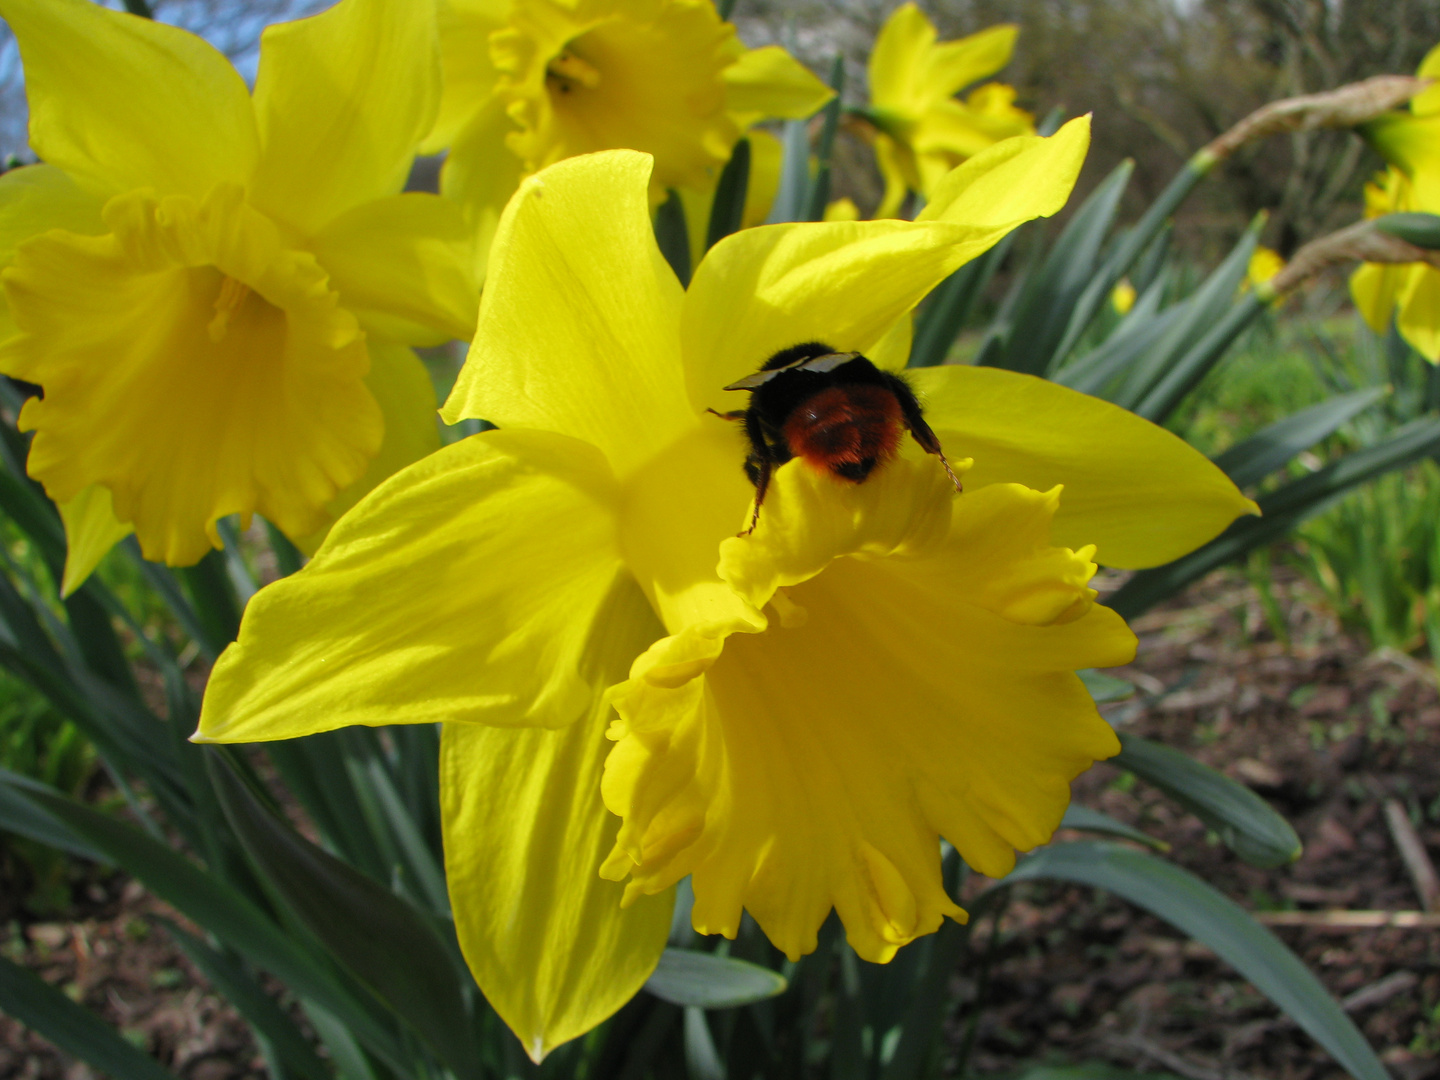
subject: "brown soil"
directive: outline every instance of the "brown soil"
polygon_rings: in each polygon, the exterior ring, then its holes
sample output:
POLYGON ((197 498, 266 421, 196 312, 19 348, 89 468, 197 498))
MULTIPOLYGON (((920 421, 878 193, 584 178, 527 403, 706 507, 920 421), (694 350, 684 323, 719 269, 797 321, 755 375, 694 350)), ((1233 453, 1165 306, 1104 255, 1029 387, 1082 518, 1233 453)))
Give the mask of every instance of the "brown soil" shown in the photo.
MULTIPOLYGON (((1171 843, 1173 859, 1252 910, 1417 910, 1421 902, 1385 822, 1382 803, 1393 797, 1409 810, 1429 851, 1440 852, 1440 701, 1431 667, 1404 656, 1367 656, 1360 643, 1342 633, 1305 584, 1288 580, 1278 589, 1288 642, 1277 641, 1253 591, 1235 574, 1221 572, 1170 605, 1137 621, 1142 658, 1124 673, 1142 686, 1141 696, 1106 708, 1124 730, 1163 740, 1249 784, 1290 819, 1306 846, 1294 865, 1266 872, 1241 863, 1196 820, 1111 765, 1098 766, 1075 784, 1078 799, 1171 843)), ((1344 1074, 1313 1042, 1209 951, 1123 902, 1080 888, 1032 885, 1019 889, 995 936, 981 926, 976 941, 994 940, 988 1005, 979 1015, 972 1070, 995 1073, 1043 1058, 1102 1061, 1202 1080, 1330 1080, 1344 1074)), ((0 861, 0 948, 105 1017, 131 1039, 189 1080, 219 1080, 264 1075, 264 1066, 241 1019, 208 988, 153 920, 166 908, 121 876, 75 871, 72 909, 63 921, 35 921, 16 905, 16 882, 0 861)), ((1440 1078, 1440 931, 1433 929, 1278 929, 1337 998, 1355 1000, 1354 1017, 1399 1080, 1440 1078)), ((0 1078, 80 1080, 93 1074, 0 1015, 0 1078)), ((980 967, 973 957, 955 975, 951 1064, 963 1040, 980 967)))

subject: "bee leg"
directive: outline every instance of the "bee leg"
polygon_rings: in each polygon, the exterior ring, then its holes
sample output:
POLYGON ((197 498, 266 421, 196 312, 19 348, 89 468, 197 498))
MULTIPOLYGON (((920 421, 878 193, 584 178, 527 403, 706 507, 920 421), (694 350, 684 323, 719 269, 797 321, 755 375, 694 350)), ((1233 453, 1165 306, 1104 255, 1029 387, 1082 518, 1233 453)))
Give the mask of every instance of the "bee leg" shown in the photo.
POLYGON ((761 508, 773 471, 773 463, 770 456, 753 453, 747 458, 746 469, 756 487, 753 512, 748 528, 736 535, 743 538, 751 535, 757 526, 761 508))
POLYGON ((736 421, 743 420, 746 414, 746 410, 735 410, 723 413, 711 408, 707 408, 706 412, 729 421, 736 421))
POLYGON ((952 482, 957 493, 963 492, 963 485, 952 469, 944 453, 938 438, 925 420, 920 406, 908 384, 898 376, 888 375, 887 383, 899 402, 904 420, 914 439, 925 451, 938 457, 947 475, 952 482))

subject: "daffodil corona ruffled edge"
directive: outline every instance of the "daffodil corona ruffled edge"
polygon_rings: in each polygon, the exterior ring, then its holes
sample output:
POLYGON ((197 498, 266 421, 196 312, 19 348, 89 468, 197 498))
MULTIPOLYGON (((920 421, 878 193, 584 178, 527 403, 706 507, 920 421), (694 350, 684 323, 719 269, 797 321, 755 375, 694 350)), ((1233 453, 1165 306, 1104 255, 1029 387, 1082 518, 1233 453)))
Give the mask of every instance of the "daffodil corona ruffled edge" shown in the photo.
POLYGON ((261 591, 211 677, 197 738, 222 742, 285 738, 341 724, 447 721, 442 774, 448 877, 461 945, 487 997, 536 1057, 599 1022, 638 988, 663 948, 673 880, 691 872, 697 929, 733 933, 743 907, 792 955, 804 952, 833 904, 861 954, 878 960, 960 910, 939 888, 938 835, 949 834, 976 865, 1003 874, 1016 848, 1043 842, 1060 818, 1070 777, 1115 746, 1073 670, 1127 659, 1134 638, 1088 587, 1095 541, 1114 565, 1152 565, 1181 555, 1254 508, 1216 468, 1174 436, 1109 404, 1009 371, 954 367, 912 373, 930 420, 957 464, 974 457, 958 497, 935 458, 910 445, 862 485, 842 485, 796 461, 779 469, 755 534, 736 539, 754 493, 741 471, 745 443, 732 423, 707 411, 734 405, 723 388, 797 340, 878 355, 929 289, 1020 222, 1064 205, 1089 141, 1083 117, 1049 139, 1026 137, 979 154, 938 186, 922 220, 785 224, 742 231, 714 246, 683 292, 655 245, 649 210, 650 158, 622 151, 566 160, 524 181, 499 224, 475 344, 444 412, 450 420, 481 414, 500 424, 394 476, 342 518, 307 569, 261 591), (994 777, 965 771, 977 759, 994 777))
POLYGON ((177 28, 77 0, 0 0, 0 10, 19 40, 31 110, 31 143, 45 163, 0 176, 0 255, 5 295, 0 371, 43 387, 21 412, 20 427, 36 432, 27 469, 60 505, 71 549, 63 588, 76 588, 113 542, 133 529, 147 558, 189 564, 219 544, 218 519, 261 513, 300 545, 313 548, 336 516, 386 475, 438 446, 433 391, 412 346, 470 335, 478 293, 465 221, 453 205, 435 196, 399 194, 420 139, 432 126, 440 92, 436 27, 425 7, 378 0, 344 0, 323 14, 265 30, 253 97, 229 61, 203 40, 177 28))
MULTIPOLYGON (((762 119, 805 119, 825 105, 834 92, 777 45, 748 50, 708 0, 441 0, 440 19, 445 88, 437 122, 425 145, 429 151, 450 150, 442 176, 442 191, 463 204, 488 237, 504 204, 522 177, 570 156, 613 148, 630 148, 653 154, 656 162, 649 194, 656 205, 673 189, 683 193, 692 229, 703 233, 714 186, 738 139, 762 119)), ((779 163, 772 137, 757 131, 761 183, 751 185, 748 222, 762 221, 775 190, 763 181, 779 163)))
MULTIPOLYGON (((1366 217, 1413 211, 1440 213, 1440 85, 1432 85, 1411 100, 1409 111, 1392 112, 1365 125, 1361 130, 1391 166, 1366 187, 1366 217)), ((1402 337, 1432 363, 1440 362, 1440 271, 1425 264, 1382 264, 1365 263, 1351 277, 1351 294, 1358 310, 1376 333, 1386 334, 1393 319, 1402 337)), ((1440 46, 1434 47, 1423 60, 1416 74, 1423 78, 1440 79, 1440 46)))

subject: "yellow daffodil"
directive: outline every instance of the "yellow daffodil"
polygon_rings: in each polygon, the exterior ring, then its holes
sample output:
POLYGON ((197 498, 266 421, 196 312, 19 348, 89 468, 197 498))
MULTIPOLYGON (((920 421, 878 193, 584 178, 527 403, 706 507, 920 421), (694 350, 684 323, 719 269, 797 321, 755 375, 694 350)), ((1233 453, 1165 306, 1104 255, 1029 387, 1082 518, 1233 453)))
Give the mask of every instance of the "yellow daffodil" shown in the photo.
POLYGON ((1111 304, 1115 311, 1122 316, 1128 314, 1133 307, 1137 297, 1137 291, 1128 278, 1123 278, 1116 284, 1111 293, 1111 304))
POLYGON ((1015 90, 1004 84, 990 83, 977 87, 962 102, 954 95, 994 73, 1010 61, 1018 28, 1001 24, 956 41, 938 42, 935 26, 914 3, 905 3, 893 13, 882 28, 869 61, 870 106, 865 116, 875 125, 874 143, 878 163, 887 187, 875 217, 891 217, 898 213, 907 193, 914 190, 929 199, 936 183, 960 162, 1001 140, 1033 130, 1032 115, 1014 106, 1015 90))
MULTIPOLYGON (((1366 217, 1374 217, 1393 212, 1440 212, 1440 81, 1423 91, 1410 102, 1410 110, 1391 112, 1365 125, 1361 130, 1391 165, 1366 187, 1366 217)), ((1393 316, 1401 336, 1432 363, 1440 362, 1440 271, 1425 264, 1366 264, 1351 277, 1351 293, 1358 310, 1377 334, 1386 334, 1393 316)), ((1440 80, 1440 45, 1425 56, 1417 75, 1440 80)))
MULTIPOLYGON (((481 229, 489 232, 520 177, 567 157, 607 149, 634 148, 654 155, 651 203, 662 201, 668 188, 707 195, 703 207, 686 202, 689 217, 708 212, 708 197, 738 138, 762 118, 808 118, 834 95, 831 90, 778 46, 749 50, 737 39, 733 25, 721 21, 711 0, 439 0, 445 86, 440 113, 426 148, 450 150, 442 176, 442 191, 464 203, 481 229)), ((765 176, 778 175, 779 148, 772 136, 757 131, 753 171, 762 190, 765 176)), ((751 187, 757 205, 774 197, 751 187)))
POLYGON ((1050 138, 1022 137, 984 151, 939 184, 921 220, 782 224, 741 231, 713 246, 684 292, 657 249, 649 217, 650 157, 622 150, 568 160, 527 179, 507 207, 497 232, 474 347, 443 415, 487 417, 499 424, 396 475, 342 519, 310 565, 252 600, 238 639, 216 664, 196 738, 206 742, 280 739, 344 725, 443 721, 442 785, 447 871, 460 943, 487 997, 536 1058, 599 1022, 638 990, 665 946, 676 881, 693 876, 695 929, 734 936, 745 908, 788 956, 804 954, 833 906, 859 955, 878 962, 961 911, 941 887, 938 838, 947 837, 976 869, 999 876, 1058 825, 1073 776, 1118 747, 1073 671, 1128 661, 1133 635, 1087 586, 1095 552, 1117 567, 1162 564, 1210 538, 1252 506, 1216 468, 1177 438, 1121 409, 1041 380, 996 369, 936 366, 910 376, 966 488, 957 496, 939 460, 910 444, 858 485, 793 461, 777 469, 754 533, 736 537, 752 514, 743 435, 721 412, 736 402, 724 388, 782 349, 813 340, 903 367, 893 330, 934 285, 1021 222, 1063 206, 1089 144, 1083 117, 1050 138))
POLYGON ((218 544, 217 519, 259 512, 299 543, 314 540, 344 508, 390 473, 438 446, 433 388, 411 346, 470 336, 477 300, 463 218, 437 196, 400 194, 418 142, 432 125, 440 92, 433 13, 400 0, 345 0, 325 13, 265 31, 254 95, 221 53, 188 32, 79 0, 0 0, 0 10, 19 40, 31 110, 30 143, 44 163, 0 176, 0 251, 6 305, 0 371, 43 388, 21 411, 20 427, 35 432, 27 468, 62 508, 71 545, 65 587, 74 589, 114 541, 133 529, 147 558, 187 565, 218 544))

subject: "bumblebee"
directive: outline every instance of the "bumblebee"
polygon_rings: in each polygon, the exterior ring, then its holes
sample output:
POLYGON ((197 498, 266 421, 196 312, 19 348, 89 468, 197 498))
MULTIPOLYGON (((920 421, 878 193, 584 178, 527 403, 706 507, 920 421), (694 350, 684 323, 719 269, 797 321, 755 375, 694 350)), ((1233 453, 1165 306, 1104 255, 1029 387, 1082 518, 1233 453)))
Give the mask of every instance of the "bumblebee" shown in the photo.
POLYGON ((858 352, 838 352, 822 342, 805 342, 775 353, 756 373, 727 386, 725 390, 746 390, 752 393, 748 409, 714 414, 743 424, 751 448, 743 466, 756 491, 754 514, 742 537, 753 533, 774 469, 796 457, 847 482, 860 483, 895 454, 906 429, 926 452, 936 455, 959 493, 963 487, 951 468, 910 387, 902 377, 880 369, 858 352))

